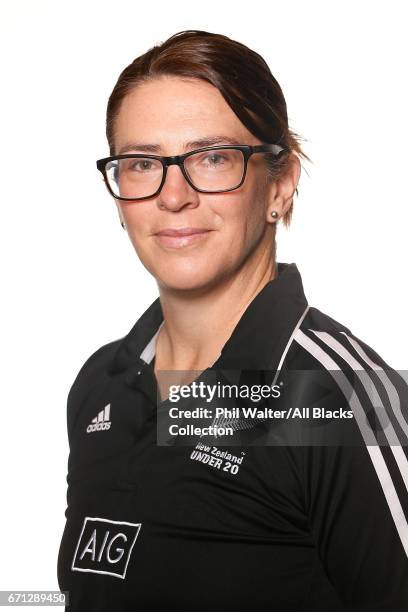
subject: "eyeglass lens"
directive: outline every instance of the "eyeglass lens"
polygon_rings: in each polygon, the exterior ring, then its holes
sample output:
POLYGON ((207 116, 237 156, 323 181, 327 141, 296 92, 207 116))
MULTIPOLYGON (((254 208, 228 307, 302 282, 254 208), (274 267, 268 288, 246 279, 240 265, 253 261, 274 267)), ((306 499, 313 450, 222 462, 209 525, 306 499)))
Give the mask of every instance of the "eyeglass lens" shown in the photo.
MULTIPOLYGON (((244 156, 242 151, 234 149, 217 149, 199 152, 185 158, 184 165, 186 172, 194 186, 198 189, 205 191, 220 191, 232 189, 240 184, 244 171, 244 156)), ((132 199, 137 198, 148 197, 157 191, 161 183, 163 175, 163 165, 159 160, 147 157, 132 158, 132 157, 109 161, 106 166, 106 174, 111 189, 115 196, 132 199)))

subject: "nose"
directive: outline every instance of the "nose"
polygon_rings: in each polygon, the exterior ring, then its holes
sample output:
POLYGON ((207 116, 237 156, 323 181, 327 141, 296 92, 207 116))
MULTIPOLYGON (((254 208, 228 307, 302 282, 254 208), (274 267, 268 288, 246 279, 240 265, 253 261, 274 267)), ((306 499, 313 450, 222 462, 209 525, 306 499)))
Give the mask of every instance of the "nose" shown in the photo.
POLYGON ((166 178, 160 193, 157 198, 158 205, 162 208, 166 208, 170 210, 177 210, 183 207, 187 204, 197 205, 198 201, 198 194, 189 184, 185 178, 180 167, 175 164, 171 164, 167 168, 166 178))

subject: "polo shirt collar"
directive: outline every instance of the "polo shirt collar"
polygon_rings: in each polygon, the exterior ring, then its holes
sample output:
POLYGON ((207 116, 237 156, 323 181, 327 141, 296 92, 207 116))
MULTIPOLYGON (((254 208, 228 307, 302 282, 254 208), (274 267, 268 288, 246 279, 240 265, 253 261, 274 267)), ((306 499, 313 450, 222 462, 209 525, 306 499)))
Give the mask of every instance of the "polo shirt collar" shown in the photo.
MULTIPOLYGON (((301 276, 295 263, 277 262, 277 276, 266 284, 247 307, 226 343, 224 345, 216 362, 210 368, 225 369, 271 370, 278 369, 295 329, 307 311, 308 305, 304 292, 301 276)), ((153 358, 155 342, 159 329, 164 319, 159 296, 138 320, 129 332, 121 341, 108 367, 108 373, 112 375, 147 363, 140 356, 150 353, 149 361, 153 358)))

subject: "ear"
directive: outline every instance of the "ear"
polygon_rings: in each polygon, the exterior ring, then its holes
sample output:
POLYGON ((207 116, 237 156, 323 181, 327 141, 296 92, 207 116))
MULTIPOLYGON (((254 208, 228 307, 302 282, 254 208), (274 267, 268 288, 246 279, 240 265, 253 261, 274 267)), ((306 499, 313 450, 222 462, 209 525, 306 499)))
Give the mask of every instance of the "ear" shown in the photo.
POLYGON ((267 220, 270 223, 276 223, 276 220, 279 219, 290 209, 299 180, 301 171, 301 166, 297 154, 291 153, 288 160, 288 168, 284 175, 274 181, 270 181, 267 190, 267 206, 266 210, 267 220), (271 216, 271 211, 275 211, 279 214, 275 219, 271 216))

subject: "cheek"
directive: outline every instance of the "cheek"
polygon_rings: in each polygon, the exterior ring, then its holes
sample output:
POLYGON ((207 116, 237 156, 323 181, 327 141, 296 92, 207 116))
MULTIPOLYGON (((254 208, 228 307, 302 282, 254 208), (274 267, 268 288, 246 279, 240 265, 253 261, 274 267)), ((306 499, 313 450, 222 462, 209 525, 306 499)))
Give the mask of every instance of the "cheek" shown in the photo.
POLYGON ((149 215, 150 208, 142 204, 132 203, 134 204, 125 205, 121 207, 122 216, 125 222, 128 231, 128 235, 136 251, 139 255, 145 252, 146 246, 146 242, 149 236, 149 231, 151 228, 151 211, 149 215))
POLYGON ((229 241, 231 248, 235 248, 244 249, 252 246, 260 237, 263 234, 265 226, 265 211, 262 202, 257 193, 253 193, 251 197, 237 199, 237 202, 231 202, 227 210, 224 210, 223 220, 224 228, 224 238, 229 241))

